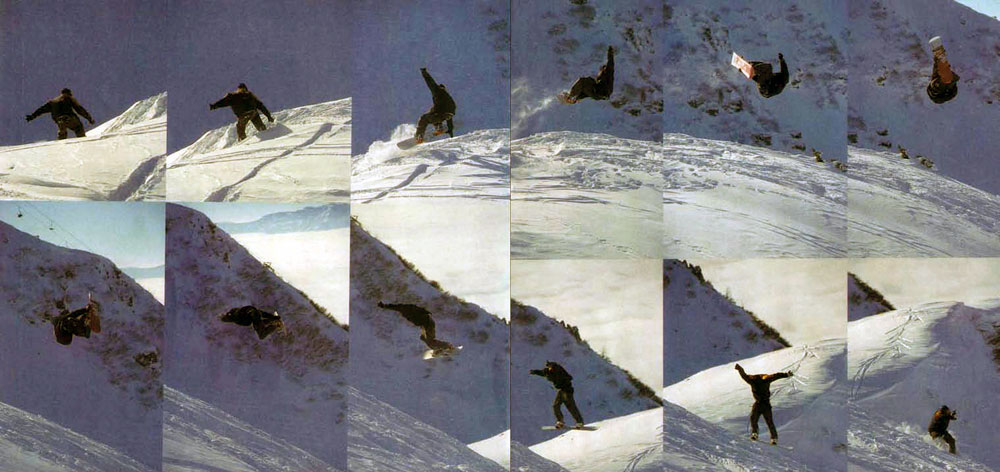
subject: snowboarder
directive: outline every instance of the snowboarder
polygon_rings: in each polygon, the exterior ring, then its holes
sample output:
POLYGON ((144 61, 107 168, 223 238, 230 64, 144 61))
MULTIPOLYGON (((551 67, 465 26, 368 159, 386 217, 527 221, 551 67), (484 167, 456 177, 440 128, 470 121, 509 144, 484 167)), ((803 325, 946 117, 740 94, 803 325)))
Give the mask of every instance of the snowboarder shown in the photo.
POLYGON ((789 75, 786 63, 782 53, 778 54, 780 69, 778 73, 773 73, 773 68, 771 63, 759 61, 751 61, 752 70, 750 78, 757 83, 758 89, 761 95, 767 99, 782 92, 789 80, 789 75))
POLYGON ((71 344, 74 335, 89 339, 91 333, 101 333, 100 317, 97 303, 90 299, 86 307, 70 312, 64 312, 52 320, 55 337, 58 343, 65 345, 71 344))
POLYGON ((231 107, 233 112, 237 117, 237 123, 236 128, 238 140, 241 141, 246 138, 246 127, 248 123, 252 123, 258 131, 264 131, 266 127, 260 117, 258 111, 266 116, 270 123, 274 123, 274 119, 265 105, 250 91, 244 83, 240 83, 235 91, 227 93, 226 96, 210 105, 210 110, 226 107, 231 107))
POLYGON ((576 429, 584 428, 584 422, 575 402, 573 394, 572 377, 561 365, 553 361, 546 361, 544 369, 530 370, 530 374, 540 376, 545 378, 553 384, 557 391, 555 399, 553 403, 553 410, 556 420, 555 428, 560 429, 565 427, 563 420, 563 415, 561 409, 561 405, 565 404, 567 409, 576 422, 576 429))
POLYGON ((944 103, 952 99, 957 95, 958 89, 957 83, 960 78, 951 68, 946 56, 940 37, 935 37, 930 40, 932 48, 934 62, 932 72, 931 79, 927 87, 927 93, 930 99, 935 103, 939 104, 944 103))
POLYGON ((596 100, 605 100, 609 99, 613 91, 614 77, 614 54, 612 46, 608 46, 607 53, 607 60, 606 64, 601 66, 599 73, 596 77, 581 77, 574 83, 569 92, 565 92, 559 95, 560 100, 569 104, 576 104, 580 99, 589 98, 596 100))
POLYGON ((957 411, 950 410, 947 405, 942 405, 940 409, 935 412, 928 427, 928 432, 932 439, 936 439, 940 437, 947 443, 951 454, 956 454, 956 442, 953 436, 947 431, 950 420, 957 420, 957 411))
POLYGON ((276 312, 270 313, 259 309, 251 305, 241 307, 232 309, 219 317, 222 322, 227 322, 234 323, 241 326, 252 326, 259 339, 263 340, 276 330, 284 330, 284 325, 279 314, 276 312))
POLYGON ((778 434, 773 420, 772 409, 770 402, 770 384, 776 380, 793 376, 792 372, 782 372, 771 374, 764 374, 748 375, 740 365, 736 363, 735 368, 739 373, 743 380, 751 386, 752 393, 755 401, 752 407, 750 416, 751 432, 750 439, 756 441, 758 438, 758 423, 761 416, 763 416, 768 427, 771 439, 770 444, 777 445, 778 434))
POLYGON ((91 116, 79 103, 73 96, 71 89, 65 88, 61 90, 60 95, 48 101, 32 113, 26 116, 26 121, 29 122, 38 117, 46 113, 51 113, 52 120, 57 124, 58 130, 57 137, 59 140, 66 139, 68 135, 68 130, 72 130, 77 137, 85 137, 85 129, 78 116, 77 113, 87 119, 90 124, 94 124, 94 120, 91 116))
POLYGON ((437 353, 454 350, 455 346, 450 343, 436 339, 436 331, 435 324, 430 314, 430 312, 423 308, 412 304, 389 304, 379 301, 376 305, 380 308, 396 311, 409 322, 419 327, 421 331, 420 338, 430 349, 437 353))
POLYGON ((431 108, 419 118, 415 135, 416 143, 420 144, 424 142, 424 134, 428 125, 433 124, 435 127, 434 135, 436 136, 447 132, 450 137, 454 137, 454 132, 453 117, 456 111, 456 105, 453 99, 447 91, 445 85, 436 83, 432 76, 428 73, 426 68, 421 68, 420 71, 426 83, 432 94, 433 103, 431 108), (444 128, 444 122, 447 126, 447 129, 444 128))

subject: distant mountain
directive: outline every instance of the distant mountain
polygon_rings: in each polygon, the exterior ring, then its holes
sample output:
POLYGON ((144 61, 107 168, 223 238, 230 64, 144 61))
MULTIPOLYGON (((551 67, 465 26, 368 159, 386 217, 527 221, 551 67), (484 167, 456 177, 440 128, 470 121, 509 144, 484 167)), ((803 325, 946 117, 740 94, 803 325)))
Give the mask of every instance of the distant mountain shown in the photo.
POLYGON ((328 204, 319 206, 311 206, 295 211, 287 211, 268 214, 254 221, 241 223, 219 222, 218 226, 231 234, 244 233, 284 233, 320 231, 347 227, 350 213, 350 208, 348 204, 328 204))

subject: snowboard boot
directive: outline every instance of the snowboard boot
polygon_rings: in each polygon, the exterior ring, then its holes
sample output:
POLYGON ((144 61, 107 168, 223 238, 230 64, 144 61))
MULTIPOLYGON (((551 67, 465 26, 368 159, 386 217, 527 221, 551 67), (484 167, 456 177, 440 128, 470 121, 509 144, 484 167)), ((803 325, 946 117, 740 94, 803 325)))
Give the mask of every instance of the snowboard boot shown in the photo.
POLYGON ((750 438, 753 441, 757 441, 758 439, 758 433, 751 433, 750 438))
POLYGON ((578 422, 574 428, 575 429, 579 430, 584 428, 586 424, 578 422))
POLYGON ((562 421, 557 421, 554 427, 557 429, 562 429, 565 427, 565 423, 562 421))
POLYGON ((776 438, 772 438, 770 441, 770 445, 777 445, 777 440, 776 438))
POLYGON ((425 142, 425 138, 421 135, 422 136, 416 136, 415 139, 416 144, 422 144, 425 142))
POLYGON ((446 131, 444 127, 440 125, 436 125, 434 130, 433 133, 434 136, 438 136, 445 133, 446 131))

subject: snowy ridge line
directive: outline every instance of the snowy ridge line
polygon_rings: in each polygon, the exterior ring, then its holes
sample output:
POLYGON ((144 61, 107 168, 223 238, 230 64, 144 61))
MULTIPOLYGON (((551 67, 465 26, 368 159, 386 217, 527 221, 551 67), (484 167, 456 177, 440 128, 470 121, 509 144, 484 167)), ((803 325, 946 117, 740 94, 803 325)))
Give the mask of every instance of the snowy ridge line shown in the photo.
POLYGON ((168 107, 167 92, 163 92, 155 96, 136 102, 124 112, 116 117, 91 129, 89 133, 101 138, 125 131, 132 133, 141 133, 150 129, 166 127, 166 118, 168 107))
POLYGON ((911 309, 907 308, 904 312, 906 315, 905 319, 892 329, 888 330, 885 334, 889 336, 886 340, 886 347, 880 351, 869 357, 861 362, 858 371, 852 378, 852 385, 851 398, 856 399, 863 385, 863 383, 868 372, 873 366, 891 357, 897 356, 902 354, 903 350, 909 350, 911 341, 907 339, 904 335, 907 329, 913 324, 918 322, 922 323, 923 319, 917 314, 912 313, 911 309))
POLYGON ((123 182, 109 195, 108 200, 118 201, 131 200, 145 184, 147 184, 157 171, 157 170, 165 161, 165 155, 158 155, 150 158, 143 162, 129 175, 127 179, 123 182))

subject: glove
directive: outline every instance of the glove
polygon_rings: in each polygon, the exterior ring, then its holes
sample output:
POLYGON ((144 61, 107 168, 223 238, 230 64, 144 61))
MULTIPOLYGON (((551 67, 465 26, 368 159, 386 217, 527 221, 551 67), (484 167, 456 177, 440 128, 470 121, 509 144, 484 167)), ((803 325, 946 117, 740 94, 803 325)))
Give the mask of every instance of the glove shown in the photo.
POLYGON ((420 70, 426 72, 427 68, 426 67, 422 67, 421 69, 420 67, 420 70))
POLYGON ((89 123, 90 123, 92 126, 95 122, 93 118, 88 118, 89 123))
POLYGON ((608 51, 609 53, 613 53, 614 51, 613 52, 613 47, 609 45, 608 47, 608 51))
POLYGON ((210 104, 209 106, 210 110, 213 110, 217 108, 214 104, 210 104))
POLYGON ((793 377, 794 375, 792 371, 788 371, 787 373, 788 377, 793 377))
POLYGON ((270 116, 268 117, 269 123, 273 123, 275 121, 273 117, 274 116, 270 116))
POLYGON ((779 60, 783 60, 783 55, 784 54, 780 53, 778 55, 779 60))
POLYGON ((737 370, 741 370, 743 368, 738 364, 736 364, 734 368, 737 370))
POLYGON ((29 122, 33 120, 33 117, 30 115, 25 115, 26 122, 29 122))

